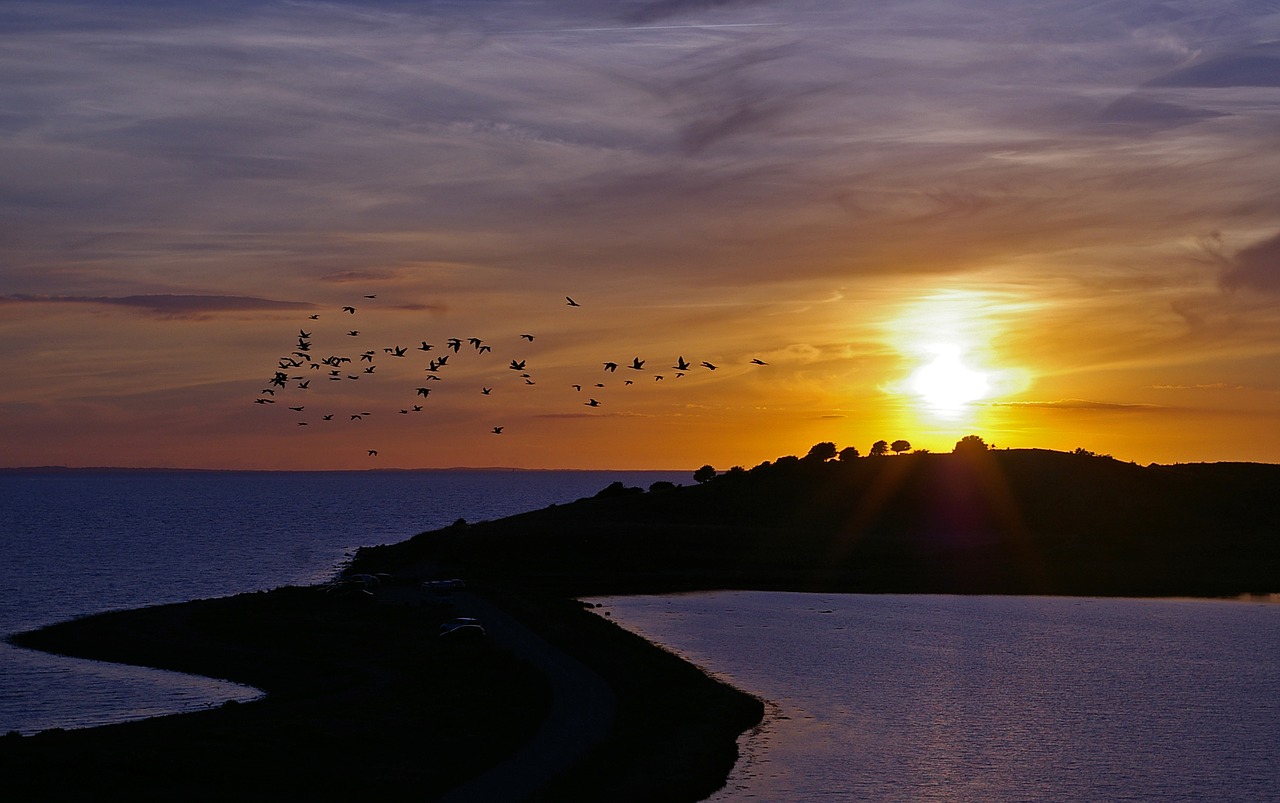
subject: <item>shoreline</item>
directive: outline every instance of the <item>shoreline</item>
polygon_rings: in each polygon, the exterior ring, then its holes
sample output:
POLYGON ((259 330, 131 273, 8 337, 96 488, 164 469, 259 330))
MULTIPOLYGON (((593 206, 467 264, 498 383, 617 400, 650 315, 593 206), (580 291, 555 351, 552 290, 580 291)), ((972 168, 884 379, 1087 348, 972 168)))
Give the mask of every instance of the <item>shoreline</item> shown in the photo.
MULTIPOLYGON (((320 587, 296 587, 94 615, 10 636, 13 645, 59 654, 184 672, 254 685, 267 695, 251 702, 100 726, 0 737, 0 770, 8 790, 33 800, 89 795, 109 786, 136 796, 215 800, 243 794, 244 779, 253 778, 255 790, 290 799, 312 794, 406 792, 435 799, 465 786, 530 746, 555 707, 555 678, 533 660, 528 646, 508 647, 498 634, 479 643, 447 644, 436 637, 440 622, 467 611, 467 601, 423 599, 412 577, 363 594, 335 595, 320 587)), ((532 799, 583 800, 700 800, 723 785, 737 758, 736 738, 764 716, 761 702, 703 674, 692 665, 568 600, 483 589, 466 592, 500 609, 606 684, 617 700, 616 714, 594 743, 577 747, 564 771, 556 773, 532 799), (657 761, 668 770, 659 777, 648 771, 657 761)), ((561 735, 551 734, 553 748, 568 754, 561 735)))

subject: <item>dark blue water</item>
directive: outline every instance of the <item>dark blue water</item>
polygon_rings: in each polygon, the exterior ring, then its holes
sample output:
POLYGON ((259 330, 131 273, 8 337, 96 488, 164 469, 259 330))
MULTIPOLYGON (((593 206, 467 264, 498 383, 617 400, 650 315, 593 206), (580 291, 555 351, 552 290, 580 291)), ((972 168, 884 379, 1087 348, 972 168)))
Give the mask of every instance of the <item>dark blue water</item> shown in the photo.
MULTIPOLYGON (((471 522, 493 519, 591 495, 615 481, 646 488, 655 480, 689 481, 688 472, 521 472, 517 471, 293 472, 76 471, 70 472, 0 472, 0 632, 4 635, 91 613, 326 581, 359 546, 398 542, 463 518, 471 522)), ((93 725, 199 707, 232 698, 251 699, 257 691, 206 679, 55 657, 0 644, 0 733, 93 725)))

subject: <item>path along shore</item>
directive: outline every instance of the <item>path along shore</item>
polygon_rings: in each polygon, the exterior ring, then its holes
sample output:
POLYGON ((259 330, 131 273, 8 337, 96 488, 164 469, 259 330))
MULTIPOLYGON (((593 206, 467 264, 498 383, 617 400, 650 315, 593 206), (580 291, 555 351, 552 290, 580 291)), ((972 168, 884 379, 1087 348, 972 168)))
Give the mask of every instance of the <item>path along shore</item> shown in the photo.
POLYGON ((14 644, 62 654, 190 672, 254 685, 268 693, 259 701, 115 725, 0 738, 0 784, 24 800, 47 800, 119 794, 142 800, 181 797, 188 800, 329 798, 343 794, 406 793, 423 800, 700 800, 722 785, 736 758, 736 736, 761 721, 762 703, 709 678, 683 661, 604 620, 573 600, 516 596, 494 589, 471 590, 447 599, 425 598, 411 578, 363 593, 334 594, 322 587, 294 588, 97 615, 14 636, 14 644), (483 620, 492 635, 470 643, 451 643, 436 636, 441 622, 462 614, 483 620))

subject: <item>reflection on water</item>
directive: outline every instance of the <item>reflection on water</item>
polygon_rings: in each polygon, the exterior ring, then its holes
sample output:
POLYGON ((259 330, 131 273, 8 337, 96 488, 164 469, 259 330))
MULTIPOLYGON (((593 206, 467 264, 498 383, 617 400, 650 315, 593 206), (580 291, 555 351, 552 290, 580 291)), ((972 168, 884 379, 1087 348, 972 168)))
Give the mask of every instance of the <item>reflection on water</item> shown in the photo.
POLYGON ((772 713, 758 733, 744 740, 744 754, 727 788, 712 800, 824 800, 921 801, 1280 800, 1280 605, 1235 602, 994 597, 819 595, 752 592, 720 592, 712 594, 598 599, 620 624, 678 652, 740 688, 770 700, 772 713))

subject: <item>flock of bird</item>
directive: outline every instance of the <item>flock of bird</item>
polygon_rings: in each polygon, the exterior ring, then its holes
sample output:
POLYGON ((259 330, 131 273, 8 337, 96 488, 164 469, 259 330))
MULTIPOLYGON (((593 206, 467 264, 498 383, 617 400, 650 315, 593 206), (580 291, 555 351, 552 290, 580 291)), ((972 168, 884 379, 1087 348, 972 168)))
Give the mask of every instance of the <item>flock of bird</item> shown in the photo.
MULTIPOLYGON (((420 382, 413 383, 411 402, 398 409, 398 414, 408 416, 423 412, 433 391, 437 389, 451 358, 466 353, 480 356, 493 354, 494 345, 479 337, 448 337, 438 346, 423 339, 416 348, 397 344, 340 354, 332 353, 321 356, 307 327, 322 317, 312 313, 297 335, 293 347, 279 359, 273 374, 254 400, 257 405, 275 405, 281 401, 290 412, 299 414, 294 422, 300 428, 337 419, 356 423, 374 415, 374 411, 363 409, 339 413, 326 411, 317 418, 305 416, 320 384, 350 382, 376 376, 385 359, 398 360, 407 358, 411 350, 429 355, 420 382), (285 397, 306 396, 305 403, 284 403, 285 397)), ((679 378, 694 370, 717 371, 718 365, 703 360, 696 365, 681 355, 670 368, 672 378, 679 378)), ((511 358, 507 366, 526 387, 537 384, 524 358, 511 358)), ((620 367, 638 373, 646 371, 646 360, 636 357, 628 364, 608 360, 602 363, 603 373, 614 375, 620 367)), ((604 404, 591 391, 607 387, 605 382, 570 384, 578 394, 589 388, 584 406, 597 409, 604 404)), ((471 389, 486 397, 493 395, 497 383, 471 389)), ((359 309, 353 305, 344 305, 338 314, 356 317, 359 309)), ((362 338, 362 330, 350 327, 344 334, 350 338, 362 338)), ((536 339, 533 333, 521 333, 516 340, 531 343, 536 339)), ((488 432, 495 435, 503 435, 506 425, 493 425, 488 432)), ((567 307, 581 307, 572 297, 565 296, 567 307)), ((651 374, 653 381, 665 381, 667 374, 651 374)), ((752 365, 763 366, 769 364, 757 358, 749 361, 752 365)), ((378 449, 368 448, 368 457, 378 457, 378 449)), ((377 293, 363 296, 365 301, 376 301, 377 293)), ((624 379, 623 386, 634 385, 634 379, 624 379)))

